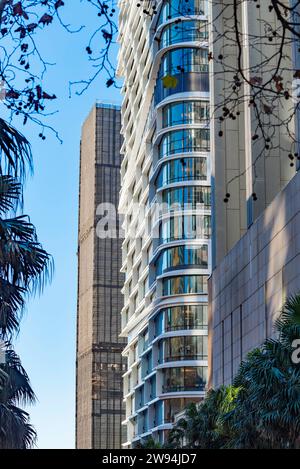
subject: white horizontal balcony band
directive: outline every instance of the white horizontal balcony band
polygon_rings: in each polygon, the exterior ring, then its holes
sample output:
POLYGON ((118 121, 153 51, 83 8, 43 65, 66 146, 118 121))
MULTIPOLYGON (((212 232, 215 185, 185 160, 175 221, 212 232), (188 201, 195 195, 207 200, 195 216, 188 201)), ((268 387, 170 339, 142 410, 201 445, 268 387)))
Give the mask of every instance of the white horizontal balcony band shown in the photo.
MULTIPOLYGON (((160 167, 165 163, 176 160, 186 158, 206 158, 208 161, 211 155, 210 152, 203 151, 199 152, 177 153, 173 155, 168 156, 161 158, 159 158, 149 177, 149 182, 153 182, 153 181, 156 177, 158 174, 160 167)), ((207 174, 211 175, 211 171, 207 174)))
MULTIPOLYGON (((149 260, 149 265, 153 264, 157 259, 160 253, 168 249, 173 247, 184 246, 200 246, 198 247, 204 246, 208 246, 209 251, 211 248, 211 241, 210 239, 200 238, 197 238, 193 239, 183 239, 161 244, 157 247, 152 256, 149 260)), ((159 278, 158 276, 157 279, 159 278)))
MULTIPOLYGON (((149 343, 149 346, 141 353, 140 354, 140 358, 142 358, 149 353, 152 349, 152 343, 149 343)), ((141 333, 143 332, 142 330, 141 333)))
POLYGON ((135 411, 133 412, 130 414, 129 414, 127 418, 129 419, 127 420, 131 420, 136 418, 137 417, 137 413, 135 411))
POLYGON ((141 434, 140 434, 132 440, 132 442, 136 442, 140 440, 141 439, 145 438, 149 436, 151 436, 152 433, 151 430, 147 430, 147 431, 141 434))
POLYGON ((133 387, 134 392, 135 391, 144 386, 145 384, 144 380, 142 378, 141 381, 133 387))
POLYGON ((189 294, 186 299, 182 298, 176 298, 172 297, 171 296, 169 300, 164 300, 163 302, 159 302, 155 307, 151 313, 150 317, 149 315, 149 320, 153 319, 161 309, 166 309, 169 307, 182 306, 192 306, 207 305, 208 300, 207 298, 207 294, 206 296, 202 296, 202 302, 199 298, 199 294, 196 300, 195 295, 191 295, 189 294))
POLYGON ((152 434, 153 434, 159 431, 167 430, 171 430, 173 428, 173 424, 171 423, 163 423, 159 425, 152 428, 151 430, 152 434))
POLYGON ((130 441, 128 441, 124 443, 123 442, 122 447, 124 447, 125 448, 130 446, 132 442, 130 441))
POLYGON ((169 104, 176 103, 174 102, 189 101, 205 101, 209 102, 210 100, 210 93, 205 91, 184 91, 186 92, 173 93, 175 94, 169 96, 165 98, 156 105, 156 111, 160 110, 163 107, 169 104))
MULTIPOLYGON (((162 188, 157 188, 156 191, 157 194, 161 193, 166 190, 174 188, 187 187, 202 187, 200 186, 207 187, 211 187, 210 181, 206 180, 206 181, 195 180, 191 180, 189 181, 180 181, 173 183, 167 184, 161 187, 162 188)), ((167 211, 168 213, 172 213, 171 211, 167 211)), ((203 203, 203 206, 205 206, 205 203, 203 203)), ((201 205, 200 202, 199 205, 201 205)))
POLYGON ((134 388, 129 391, 131 392, 128 392, 125 396, 124 394, 123 401, 125 401, 129 398, 135 393, 135 389, 134 388))
POLYGON ((180 391, 176 392, 168 392, 160 394, 159 395, 160 400, 170 399, 175 398, 181 398, 179 397, 186 398, 190 398, 205 397, 206 392, 204 391, 180 391))
POLYGON ((172 337, 193 336, 207 336, 208 332, 206 327, 206 329, 202 329, 198 328, 200 329, 181 329, 174 331, 167 331, 162 333, 158 336, 153 339, 151 343, 151 347, 152 346, 157 342, 163 339, 169 338, 172 337))
POLYGON ((153 142, 153 145, 157 145, 160 141, 163 136, 167 133, 173 132, 181 130, 185 130, 210 129, 210 122, 208 121, 203 121, 203 123, 179 124, 171 126, 161 128, 160 130, 156 132, 153 142))
POLYGON ((132 370, 130 368, 122 375, 122 379, 123 379, 129 375, 130 375, 132 370))
POLYGON ((138 287, 139 287, 138 283, 137 283, 132 290, 128 297, 130 299, 131 299, 135 296, 138 291, 138 287))
POLYGON ((144 405, 140 408, 136 410, 136 413, 137 415, 143 412, 148 409, 148 403, 144 405))
MULTIPOLYGON (((156 281, 162 280, 167 278, 183 276, 205 276, 209 275, 211 271, 209 266, 206 268, 198 269, 200 268, 187 268, 183 266, 181 269, 178 269, 170 270, 156 277, 156 281)), ((186 295, 190 293, 188 293, 183 293, 183 295, 186 295)), ((174 295, 178 296, 181 294, 174 294, 174 295)), ((170 296, 174 296, 172 295, 167 295, 170 296)))
MULTIPOLYGON (((175 305, 176 304, 181 300, 181 304, 184 305, 191 305, 190 301, 193 302, 193 298, 194 298, 196 294, 187 293, 180 295, 181 294, 163 296, 159 297, 155 302, 156 311, 163 308, 166 304, 172 306, 172 305, 173 300, 175 305)), ((202 294, 198 294, 199 300, 200 302, 208 304, 208 293, 202 294)))
POLYGON ((166 362, 162 363, 156 366, 156 370, 160 370, 168 368, 172 368, 195 367, 207 367, 208 365, 208 361, 206 360, 176 360, 178 361, 166 362))
MULTIPOLYGON (((162 31, 168 26, 179 21, 182 22, 198 21, 200 22, 207 23, 207 16, 205 15, 190 15, 186 16, 176 16, 173 18, 167 20, 159 25, 154 29, 152 29, 153 27, 151 23, 151 31, 155 33, 153 39, 160 39, 162 31)), ((208 43, 207 40, 206 43, 208 43)))
POLYGON ((154 221, 153 228, 155 228, 157 224, 164 220, 166 220, 170 218, 170 214, 172 214, 172 216, 178 216, 199 215, 211 215, 211 210, 209 209, 199 208, 196 209, 191 209, 187 210, 181 209, 177 211, 167 212, 163 214, 162 214, 154 221))

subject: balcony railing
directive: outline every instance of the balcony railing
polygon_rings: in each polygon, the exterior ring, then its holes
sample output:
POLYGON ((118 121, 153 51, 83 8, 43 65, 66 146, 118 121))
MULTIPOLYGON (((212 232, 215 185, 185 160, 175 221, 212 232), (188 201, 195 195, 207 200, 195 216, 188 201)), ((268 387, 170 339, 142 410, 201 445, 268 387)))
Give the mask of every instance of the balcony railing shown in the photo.
POLYGON ((194 360, 207 360, 208 358, 208 356, 203 354, 182 354, 178 355, 174 355, 165 357, 165 362, 179 361, 194 360))
POLYGON ((172 325, 166 325, 166 329, 165 327, 166 332, 182 330, 207 330, 209 325, 200 323, 196 323, 194 324, 190 324, 172 325))
POLYGON ((208 41, 208 27, 204 23, 202 27, 196 26, 191 26, 189 22, 183 22, 179 27, 177 23, 168 25, 164 30, 160 42, 160 49, 176 44, 186 42, 208 41))
POLYGON ((185 240, 204 239, 210 239, 212 234, 211 230, 203 230, 201 231, 196 233, 192 236, 193 235, 187 235, 168 237, 160 237, 159 242, 159 244, 164 244, 178 241, 185 240))
POLYGON ((167 185, 179 182, 192 181, 206 181, 207 179, 207 174, 202 174, 204 175, 192 175, 173 177, 167 178, 163 180, 158 180, 158 182, 157 187, 160 188, 165 186, 166 185, 167 185))
POLYGON ((163 393, 178 392, 191 392, 204 391, 206 386, 205 382, 200 384, 192 385, 164 385, 163 388, 163 393))

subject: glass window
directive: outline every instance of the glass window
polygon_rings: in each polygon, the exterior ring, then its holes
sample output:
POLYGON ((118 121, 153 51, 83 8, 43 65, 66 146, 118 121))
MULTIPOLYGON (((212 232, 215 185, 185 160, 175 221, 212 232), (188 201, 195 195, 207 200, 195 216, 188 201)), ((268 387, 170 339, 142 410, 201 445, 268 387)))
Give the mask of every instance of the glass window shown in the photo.
POLYGON ((167 249, 161 253, 156 264, 156 274, 160 275, 163 273, 171 270, 183 268, 185 266, 194 266, 198 268, 208 268, 208 245, 204 245, 202 246, 178 246, 167 249))
POLYGON ((211 187, 198 187, 184 187, 167 189, 163 191, 163 203, 167 205, 169 210, 175 209, 174 210, 178 209, 178 205, 182 208, 189 208, 193 209, 198 208, 197 205, 204 206, 204 208, 210 208, 211 204, 211 187), (187 203, 189 206, 187 207, 187 203))
POLYGON ((177 306, 168 308, 165 310, 165 329, 169 331, 181 329, 181 330, 198 329, 207 329, 208 324, 208 320, 207 305, 186 305, 184 306, 177 306))
POLYGON ((198 238, 203 239, 209 239, 211 236, 211 215, 171 215, 167 219, 163 220, 160 226, 160 242, 163 243, 183 239, 194 239, 198 238))
POLYGON ((156 182, 156 187, 161 187, 165 185, 183 181, 196 180, 200 181, 207 180, 207 158, 181 158, 181 159, 169 161, 163 164, 161 168, 158 176, 156 182))
POLYGON ((178 337, 172 337, 165 340, 165 361, 194 360, 207 360, 207 353, 208 355, 207 346, 207 336, 182 336, 178 337))
POLYGON ((208 29, 206 21, 198 21, 183 21, 179 23, 171 23, 165 27, 162 33, 161 40, 160 44, 161 48, 166 47, 170 45, 175 44, 182 42, 190 42, 208 40, 208 29))
POLYGON ((163 392, 169 392, 192 391, 204 391, 207 381, 207 367, 183 367, 177 368, 169 368, 164 370, 163 392))
POLYGON ((206 123, 209 119, 209 103, 204 101, 186 101, 180 102, 173 103, 166 105, 163 109, 163 126, 166 127, 175 125, 186 124, 195 124, 206 123))
POLYGON ((190 47, 186 48, 180 48, 167 51, 164 55, 161 62, 159 73, 159 79, 167 76, 175 76, 181 73, 194 72, 208 72, 208 53, 207 49, 195 48, 190 47))
POLYGON ((169 399, 164 401, 164 408, 165 422, 168 423, 173 423, 176 415, 187 408, 190 404, 199 402, 199 400, 191 398, 178 398, 176 399, 172 398, 174 399, 169 399))
POLYGON ((159 146, 159 157, 161 158, 180 153, 184 153, 205 151, 209 151, 210 145, 210 133, 209 129, 203 128, 201 129, 188 129, 173 131, 166 133, 163 137, 159 146))
POLYGON ((186 276, 174 277, 163 280, 163 295, 166 296, 184 294, 207 294, 207 282, 208 276, 193 276, 188 275, 186 276))
POLYGON ((173 18, 183 16, 185 17, 189 15, 207 15, 207 0, 188 0, 190 1, 182 0, 165 0, 161 10, 159 21, 159 25, 173 18))
POLYGON ((155 90, 155 104, 175 93, 199 91, 209 92, 209 74, 208 53, 207 49, 201 48, 186 47, 167 51, 162 58, 155 90))

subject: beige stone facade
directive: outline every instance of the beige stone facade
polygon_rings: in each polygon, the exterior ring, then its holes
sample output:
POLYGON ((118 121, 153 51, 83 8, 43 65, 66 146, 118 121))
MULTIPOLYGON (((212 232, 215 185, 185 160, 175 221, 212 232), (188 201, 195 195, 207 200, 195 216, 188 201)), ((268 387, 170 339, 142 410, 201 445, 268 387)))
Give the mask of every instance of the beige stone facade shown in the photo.
MULTIPOLYGON (((228 106, 235 115, 235 120, 227 119, 221 124, 219 118, 223 113, 223 104, 229 96, 234 100, 235 96, 232 91, 233 77, 237 68, 238 55, 233 14, 234 4, 231 0, 213 0, 209 1, 211 21, 211 50, 214 58, 211 62, 211 78, 210 82, 212 107, 213 112, 211 126, 212 182, 214 199, 213 218, 214 265, 218 265, 235 244, 245 233, 249 225, 260 215, 273 199, 295 174, 295 167, 290 167, 287 155, 292 150, 291 139, 285 127, 275 129, 270 126, 278 122, 283 122, 293 113, 291 101, 275 101, 273 111, 273 118, 258 109, 266 130, 271 128, 272 146, 270 150, 264 150, 264 140, 260 138, 254 142, 251 138, 258 133, 261 137, 261 133, 257 126, 257 119, 249 102, 249 90, 246 85, 241 85, 240 96, 244 96, 235 108, 228 106), (224 198, 226 193, 230 194, 229 202, 225 205, 224 198), (255 192, 257 200, 253 201, 252 196, 255 192), (223 131, 223 137, 219 136, 219 131, 223 131)), ((276 61, 264 63, 264 58, 271 57, 279 46, 280 36, 269 43, 266 31, 270 31, 264 21, 274 29, 278 27, 274 12, 270 14, 268 1, 260 2, 258 9, 253 2, 239 1, 237 20, 243 45, 241 59, 245 76, 250 79, 256 76, 266 81, 274 70, 276 61)), ((282 69, 287 69, 283 74, 285 83, 291 88, 293 76, 292 53, 288 39, 282 69)), ((293 133, 293 119, 289 128, 293 133)))
POLYGON ((278 195, 216 268, 210 281, 210 294, 211 298, 210 313, 210 385, 217 386, 231 383, 241 361, 251 349, 261 344, 266 337, 272 336, 274 321, 280 311, 281 307, 287 296, 298 293, 300 289, 300 174, 298 173, 278 195))

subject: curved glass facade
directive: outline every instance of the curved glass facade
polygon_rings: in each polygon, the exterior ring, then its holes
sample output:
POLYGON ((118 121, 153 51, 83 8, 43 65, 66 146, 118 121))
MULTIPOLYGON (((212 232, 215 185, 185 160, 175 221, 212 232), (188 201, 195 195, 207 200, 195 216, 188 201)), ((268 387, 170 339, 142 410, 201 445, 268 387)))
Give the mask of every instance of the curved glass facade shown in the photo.
POLYGON ((205 128, 201 129, 187 129, 171 131, 167 133, 163 136, 162 140, 159 146, 159 158, 175 155, 173 154, 181 154, 193 152, 205 152, 209 151, 210 145, 210 130, 205 128))
POLYGON ((178 361, 185 360, 207 360, 208 356, 208 337, 203 335, 201 336, 187 336, 171 337, 163 340, 164 344, 164 362, 178 361))
POLYGON ((183 72, 174 76, 175 81, 172 80, 172 86, 167 85, 168 81, 165 77, 161 77, 157 82, 155 90, 155 105, 174 94, 186 92, 198 92, 200 91, 208 93, 209 91, 209 76, 208 72, 194 73, 187 73, 183 72))
POLYGON ((158 176, 155 183, 157 188, 158 188, 174 183, 184 181, 190 181, 194 180, 203 181, 207 180, 207 158, 182 158, 180 159, 172 160, 168 162, 163 164, 161 168, 158 176))
POLYGON ((208 325, 208 309, 207 305, 181 305, 167 308, 162 311, 164 315, 165 325, 165 330, 168 331, 184 330, 197 329, 207 329, 208 325))
POLYGON ((167 51, 162 58, 155 90, 155 102, 158 103, 167 97, 177 93, 188 92, 197 92, 201 91, 205 92, 209 92, 208 56, 208 52, 206 48, 201 48, 188 47, 184 48, 180 48, 167 51))
POLYGON ((204 391, 207 381, 207 367, 175 367, 173 368, 168 368, 164 370, 163 381, 163 393, 172 392, 177 392, 184 391, 182 392, 193 391, 204 391))
MULTIPOLYGON (((128 441, 131 445, 144 438, 146 430, 154 439, 163 443, 175 412, 183 409, 189 401, 198 402, 204 397, 207 378, 207 298, 211 261, 210 257, 211 249, 210 124, 207 0, 165 0, 157 3, 158 18, 152 22, 151 29, 144 31, 150 24, 139 18, 134 24, 142 26, 134 37, 140 37, 143 45, 139 49, 123 40, 135 70, 128 77, 124 107, 129 106, 133 118, 135 111, 133 107, 138 89, 140 102, 146 96, 141 122, 137 122, 137 128, 129 126, 125 135, 125 153, 147 172, 148 178, 142 178, 142 188, 136 189, 140 176, 132 174, 126 169, 128 180, 128 199, 126 193, 126 203, 130 203, 133 195, 142 204, 144 191, 149 189, 149 200, 159 204, 159 212, 152 215, 153 227, 147 242, 137 243, 131 241, 128 228, 128 241, 123 246, 126 258, 126 273, 133 276, 124 289, 126 306, 123 310, 125 333, 130 340, 125 352, 128 357, 128 373, 124 374, 125 388, 130 383, 126 400, 126 424, 129 431, 128 441), (139 79, 139 69, 145 64, 140 51, 146 48, 149 60, 156 54, 148 75, 149 80, 145 88, 135 86, 139 79), (142 147, 135 155, 131 144, 127 144, 133 133, 142 147), (144 125, 148 136, 152 135, 150 142, 139 134, 138 129, 144 125), (147 41, 147 36, 156 41, 153 45, 147 41), (145 300, 145 285, 149 287, 145 300), (156 80, 153 94, 152 80, 156 80), (131 291, 136 284, 136 292, 131 291)), ((131 42, 130 26, 124 29, 124 34, 129 34, 131 42)), ((147 221, 141 220, 141 232, 147 221)), ((124 15, 127 23, 132 18, 124 15)))
POLYGON ((188 294, 208 294, 207 285, 208 276, 200 275, 197 276, 189 275, 173 277, 163 279, 163 296, 177 295, 188 294))
POLYGON ((179 23, 172 23, 168 25, 164 28, 161 36, 160 45, 161 48, 168 47, 168 46, 182 42, 191 42, 208 40, 208 29, 207 24, 199 21, 193 20, 195 21, 183 21, 179 23))
POLYGON ((186 409, 190 404, 195 403, 198 401, 192 398, 180 398, 176 399, 172 398, 174 399, 166 399, 164 402, 164 421, 167 423, 174 423, 174 422, 176 415, 186 409))
POLYGON ((174 49, 167 51, 163 56, 159 71, 159 78, 161 78, 169 75, 173 76, 179 73, 185 72, 186 73, 190 72, 190 73, 194 72, 198 73, 203 72, 208 72, 208 53, 207 49, 203 49, 191 47, 182 48, 174 49))
POLYGON ((195 267, 196 268, 208 268, 208 248, 207 244, 202 246, 178 246, 169 248, 164 250, 160 255, 156 264, 156 274, 160 275, 168 271, 178 269, 195 267))
POLYGON ((182 0, 165 0, 163 5, 161 11, 159 19, 159 24, 165 23, 171 19, 183 16, 185 17, 194 15, 197 16, 201 15, 202 16, 207 14, 207 0, 188 0, 190 1, 182 0))
POLYGON ((183 215, 171 216, 164 220, 163 219, 160 225, 160 239, 161 243, 165 243, 179 240, 190 239, 209 239, 211 236, 211 215, 183 215))
POLYGON ((168 205, 169 210, 188 209, 205 208, 209 209, 211 206, 211 188, 209 187, 195 186, 197 187, 189 186, 184 187, 167 189, 163 191, 163 203, 168 205))
POLYGON ((186 124, 196 124, 207 123, 209 118, 209 103, 202 101, 181 101, 168 104, 163 109, 163 127, 169 127, 177 125, 186 124))

